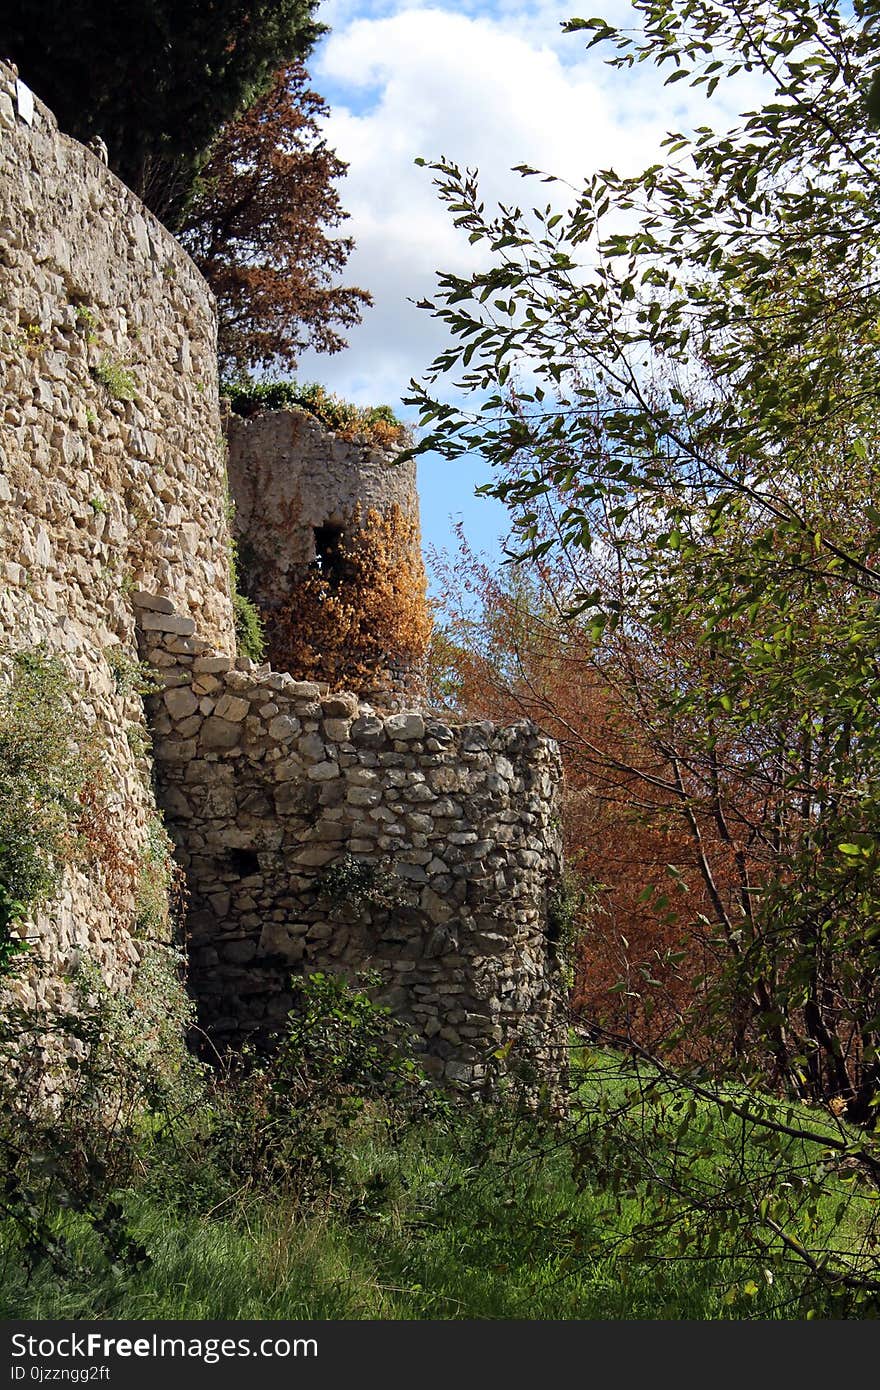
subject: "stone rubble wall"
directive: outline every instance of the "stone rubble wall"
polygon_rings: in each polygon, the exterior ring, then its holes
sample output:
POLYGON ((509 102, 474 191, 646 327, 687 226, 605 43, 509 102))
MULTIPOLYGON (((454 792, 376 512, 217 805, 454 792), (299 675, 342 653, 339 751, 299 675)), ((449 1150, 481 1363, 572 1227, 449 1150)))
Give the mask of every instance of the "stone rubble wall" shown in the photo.
POLYGON ((547 938, 548 900, 560 873, 558 747, 529 723, 500 728, 484 722, 452 726, 422 711, 381 714, 349 693, 322 693, 319 686, 217 653, 181 628, 169 602, 142 599, 166 610, 144 634, 144 656, 162 675, 166 691, 154 701, 153 727, 163 810, 187 873, 192 984, 204 1027, 218 1046, 271 1035, 291 1008, 290 974, 326 969, 347 973, 376 970, 382 979, 381 999, 415 1031, 428 1075, 469 1091, 482 1087, 497 1049, 512 1043, 510 1060, 552 1076, 563 1068, 564 1030, 558 972, 547 938), (321 876, 348 856, 375 865, 402 900, 391 907, 357 897, 338 901, 321 891, 321 876))
MULTIPOLYGON (((224 455, 217 389, 214 306, 209 290, 178 243, 92 152, 59 132, 53 115, 37 100, 31 125, 20 115, 14 71, 0 66, 0 654, 43 644, 62 658, 83 702, 83 719, 100 733, 113 783, 112 824, 122 853, 138 860, 154 807, 148 758, 139 751, 147 732, 141 699, 119 672, 138 660, 133 590, 162 588, 223 651, 235 652, 228 572, 224 455)), ((27 999, 59 1003, 66 997, 65 973, 84 954, 98 962, 109 984, 126 979, 143 951, 135 928, 136 869, 122 910, 109 901, 100 871, 69 872, 61 898, 30 927, 48 972, 42 983, 21 986, 27 999)))
MULTIPOLYGON (((317 562, 314 532, 323 526, 347 527, 358 513, 363 519, 371 509, 386 517, 395 507, 414 524, 418 544, 419 512, 415 460, 401 460, 403 444, 386 448, 336 434, 304 409, 291 407, 275 410, 259 410, 246 418, 230 412, 225 419, 230 490, 235 502, 233 532, 239 547, 239 568, 244 589, 265 617, 268 655, 279 668, 285 663, 285 652, 274 643, 272 612, 295 598, 298 586, 317 562)), ((359 675, 359 693, 388 708, 404 707, 424 695, 425 663, 387 652, 385 667, 367 682, 359 675)))

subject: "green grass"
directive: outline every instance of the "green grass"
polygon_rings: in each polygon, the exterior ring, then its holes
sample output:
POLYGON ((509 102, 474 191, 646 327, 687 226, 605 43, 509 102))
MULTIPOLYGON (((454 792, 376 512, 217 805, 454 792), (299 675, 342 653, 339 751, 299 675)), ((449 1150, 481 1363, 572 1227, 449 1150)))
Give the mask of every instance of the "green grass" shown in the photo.
POLYGON ((429 1108, 428 1117, 403 1125, 371 1102, 332 1150, 342 1162, 329 1187, 315 1164, 317 1135, 334 1113, 317 1109, 297 1142, 305 1145, 299 1179, 290 1168, 251 1167, 251 1139, 230 1163, 225 1139, 211 1151, 203 1128, 173 1134, 147 1123, 139 1140, 138 1183, 114 1196, 124 1205, 129 1233, 148 1253, 138 1266, 109 1262, 86 1218, 57 1207, 53 1227, 68 1242, 68 1264, 63 1274, 46 1260, 29 1270, 9 1230, 0 1223, 0 1316, 46 1319, 641 1319, 696 1320, 875 1315, 874 1305, 837 1302, 819 1287, 793 1252, 768 1237, 773 1220, 815 1252, 850 1251, 852 1271, 879 1265, 869 1238, 879 1195, 826 1150, 829 1139, 865 1141, 824 1110, 788 1105, 742 1088, 725 1091, 726 1106, 697 1098, 668 1077, 659 1090, 654 1067, 588 1048, 572 1067, 572 1109, 566 1121, 550 1122, 513 1108, 429 1108), (778 1122, 810 1131, 808 1139, 768 1132, 734 1113, 742 1101, 778 1122))
MULTIPOLYGON (((156 1203, 133 1203, 133 1231, 150 1251, 150 1263, 130 1274, 85 1272, 62 1281, 44 1271, 29 1280, 21 1269, 5 1268, 0 1313, 4 1318, 311 1319, 593 1319, 636 1318, 703 1319, 728 1316, 774 1316, 759 1298, 740 1311, 723 1303, 732 1272, 751 1273, 750 1267, 687 1268, 643 1265, 583 1254, 583 1244, 608 1217, 595 1193, 576 1194, 551 1166, 511 1197, 505 1187, 463 1188, 439 1202, 420 1203, 420 1182, 429 1181, 430 1165, 406 1173, 410 1187, 385 1212, 356 1221, 314 1212, 301 1219, 293 1206, 266 1207, 245 1223, 170 1214, 156 1203)), ((86 1267, 98 1252, 82 1230, 74 1246, 86 1267)))
MULTIPOLYGON (((107 1266, 85 1221, 71 1215, 59 1219, 78 1267, 62 1277, 44 1265, 29 1275, 10 1246, 0 1266, 0 1315, 7 1318, 304 1319, 656 1319, 681 1320, 793 1318, 821 1308, 795 1261, 769 1263, 734 1230, 723 1231, 708 1256, 700 1245, 682 1244, 655 1182, 668 1172, 670 1139, 676 1162, 685 1154, 696 1185, 728 1182, 731 1154, 738 1152, 751 1179, 766 1167, 766 1154, 732 1119, 705 1111, 708 1126, 692 1121, 677 1141, 678 1106, 650 1099, 645 1114, 627 1117, 634 1159, 640 1149, 639 1126, 658 1123, 654 1176, 636 1168, 631 1186, 614 1182, 614 1156, 606 1168, 582 1139, 598 1112, 620 1105, 634 1081, 618 1058, 596 1053, 577 1079, 583 1114, 563 1130, 538 1125, 531 1116, 492 1118, 486 1110, 464 1119, 425 1121, 394 1143, 382 1125, 364 1125, 350 1146, 344 1183, 331 1198, 300 1203, 293 1192, 214 1202, 185 1183, 124 1194, 132 1234, 147 1248, 149 1260, 129 1272, 107 1266), (639 1229, 647 1215, 656 1224, 649 1242, 639 1229), (705 1133, 715 1135, 715 1149, 706 1149, 705 1133)), ((835 1219, 841 1184, 831 1183, 820 1204, 813 1235, 817 1241, 853 1241, 860 1216, 851 1204, 843 1221, 835 1219)), ((800 1163, 799 1151, 783 1155, 792 1170, 800 1163)))

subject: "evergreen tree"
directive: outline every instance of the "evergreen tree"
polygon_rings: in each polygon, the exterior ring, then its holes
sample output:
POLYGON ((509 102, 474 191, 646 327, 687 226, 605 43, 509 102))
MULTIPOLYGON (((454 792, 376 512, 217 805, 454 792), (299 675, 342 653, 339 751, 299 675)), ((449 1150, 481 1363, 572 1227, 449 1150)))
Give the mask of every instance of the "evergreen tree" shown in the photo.
POLYGON ((0 53, 17 64, 22 78, 53 109, 63 130, 85 143, 99 135, 108 146, 110 167, 173 229, 177 227, 208 149, 225 123, 252 104, 268 86, 280 65, 306 54, 323 28, 312 19, 315 0, 192 0, 186 5, 162 0, 9 0, 0 23, 0 53))

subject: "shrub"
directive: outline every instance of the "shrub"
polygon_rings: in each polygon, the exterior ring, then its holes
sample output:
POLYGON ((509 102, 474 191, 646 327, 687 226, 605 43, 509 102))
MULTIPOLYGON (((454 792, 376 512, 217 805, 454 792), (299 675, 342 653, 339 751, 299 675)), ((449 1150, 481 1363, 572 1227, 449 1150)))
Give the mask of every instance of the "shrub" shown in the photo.
POLYGON ((561 968, 566 985, 569 990, 573 989, 578 955, 581 947, 586 923, 597 909, 598 886, 587 887, 576 872, 567 867, 559 881, 548 895, 547 910, 547 939, 553 953, 561 968))
POLYGON ((238 651, 257 663, 262 660, 265 650, 265 636, 263 622, 258 609, 252 601, 237 591, 233 593, 233 608, 238 651))
POLYGON ((261 382, 245 381, 224 383, 221 387, 222 394, 228 395, 233 413, 248 417, 262 410, 277 410, 291 407, 300 409, 312 415, 328 428, 346 439, 360 438, 379 447, 385 447, 402 442, 406 435, 406 427, 396 417, 390 406, 358 407, 342 400, 317 383, 300 385, 291 381, 261 382))
POLYGON ((367 906, 390 909, 407 904, 399 879, 394 873, 389 858, 376 862, 367 861, 350 854, 346 854, 323 870, 316 878, 315 890, 319 897, 324 898, 338 906, 349 906, 355 909, 367 906))
POLYGON ((149 819, 145 841, 138 861, 135 897, 135 928, 140 935, 161 940, 167 939, 171 919, 174 913, 175 899, 183 895, 182 874, 173 857, 173 846, 158 812, 149 819))
POLYGON ((142 695, 158 693, 164 687, 158 672, 146 663, 138 660, 121 645, 115 645, 105 649, 104 653, 113 678, 116 692, 123 696, 133 693, 142 695))
POLYGON ((64 866, 81 852, 80 831, 85 786, 98 775, 97 749, 92 737, 84 733, 70 684, 61 663, 41 650, 15 653, 8 662, 7 674, 0 682, 0 977, 25 946, 13 927, 58 890, 64 866))
POLYGON ((236 505, 227 491, 227 520, 230 530, 230 536, 228 546, 230 587, 237 644, 239 653, 257 662, 262 660, 265 650, 265 635, 263 621, 256 605, 242 592, 241 555, 240 543, 232 536, 231 531, 236 505))
POLYGON ((110 396, 116 400, 125 401, 135 400, 137 395, 137 384, 133 376, 119 364, 112 362, 107 359, 102 359, 97 366, 90 370, 94 379, 104 386, 110 396))
POLYGON ((197 1115, 198 1141, 191 1146, 191 1166, 182 1166, 177 1158, 165 1167, 166 1196, 191 1206, 197 1190, 208 1209, 222 1209, 224 1216, 269 1198, 274 1202, 291 1197, 299 1204, 328 1201, 343 1188, 353 1132, 358 1125, 389 1127, 394 1134, 429 1109, 446 1107, 417 1068, 405 1030, 366 992, 379 984, 378 976, 362 975, 354 986, 340 976, 318 973, 291 981, 295 1004, 270 1056, 240 1053, 215 1076, 209 1103, 197 1115))
POLYGON ((277 667, 305 678, 328 682, 332 688, 348 685, 364 688, 386 677, 389 666, 397 664, 417 669, 424 660, 433 624, 426 598, 426 582, 416 520, 395 505, 384 515, 372 509, 363 514, 356 509, 341 543, 337 573, 313 567, 305 573, 288 603, 272 613, 267 633, 270 660, 277 667))
POLYGON ((126 990, 110 990, 91 961, 82 962, 74 981, 77 996, 72 1009, 24 1008, 5 997, 0 1015, 0 1207, 4 1240, 31 1268, 46 1260, 59 1274, 73 1273, 74 1260, 65 1235, 70 1212, 86 1220, 93 1234, 90 1259, 119 1270, 144 1262, 148 1253, 131 1235, 121 1199, 123 1190, 141 1179, 152 1150, 204 1093, 202 1069, 183 1048, 184 1031, 192 1021, 192 1008, 182 987, 181 963, 175 952, 156 947, 145 954, 126 990), (66 1058, 63 1083, 47 1089, 45 1051, 51 1041, 53 1056, 66 1058))

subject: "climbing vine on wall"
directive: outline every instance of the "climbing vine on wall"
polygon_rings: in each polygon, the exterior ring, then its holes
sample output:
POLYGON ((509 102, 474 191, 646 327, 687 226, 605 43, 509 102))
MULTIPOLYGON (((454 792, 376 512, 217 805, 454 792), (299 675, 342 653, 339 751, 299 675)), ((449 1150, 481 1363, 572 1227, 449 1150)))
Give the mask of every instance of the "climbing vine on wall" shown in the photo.
POLYGON ((419 669, 424 659, 432 627, 417 522, 396 505, 383 514, 371 509, 364 514, 358 508, 342 534, 332 565, 317 562, 310 566, 289 603, 267 615, 267 642, 272 665, 304 678, 328 682, 332 687, 351 686, 361 689, 386 682, 389 668, 419 669))
POLYGON ((97 739, 82 723, 74 689, 60 661, 40 649, 0 655, 0 977, 26 943, 17 929, 33 909, 57 893, 65 865, 86 857, 92 848, 85 817, 85 790, 95 788, 100 774, 97 739))

